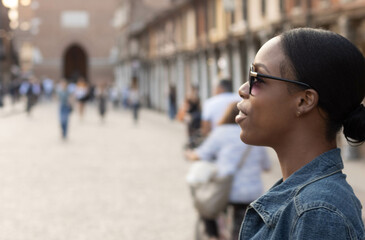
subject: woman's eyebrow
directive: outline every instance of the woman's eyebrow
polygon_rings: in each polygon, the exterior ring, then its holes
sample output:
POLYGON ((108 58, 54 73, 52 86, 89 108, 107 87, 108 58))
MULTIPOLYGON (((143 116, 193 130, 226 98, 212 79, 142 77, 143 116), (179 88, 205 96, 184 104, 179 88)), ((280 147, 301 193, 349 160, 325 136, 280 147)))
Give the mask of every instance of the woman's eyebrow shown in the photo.
POLYGON ((254 63, 256 64, 252 64, 255 68, 258 67, 259 68, 263 68, 267 73, 271 73, 270 72, 264 64, 258 63, 254 63))

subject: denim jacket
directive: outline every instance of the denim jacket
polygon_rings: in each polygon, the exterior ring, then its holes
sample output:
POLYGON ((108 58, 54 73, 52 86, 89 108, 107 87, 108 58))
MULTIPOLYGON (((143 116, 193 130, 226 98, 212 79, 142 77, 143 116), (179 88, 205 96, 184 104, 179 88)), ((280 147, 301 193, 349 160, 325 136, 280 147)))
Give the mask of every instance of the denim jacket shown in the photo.
POLYGON ((361 217, 361 203, 356 197, 351 187, 346 180, 346 175, 342 173, 343 165, 339 149, 333 149, 319 156, 309 163, 294 173, 284 182, 281 180, 272 187, 268 192, 252 203, 249 206, 241 227, 239 240, 255 239, 266 240, 270 239, 274 240, 284 240, 288 239, 293 240, 301 239, 306 240, 323 240, 327 239, 336 240, 361 240, 365 239, 364 226, 361 217))

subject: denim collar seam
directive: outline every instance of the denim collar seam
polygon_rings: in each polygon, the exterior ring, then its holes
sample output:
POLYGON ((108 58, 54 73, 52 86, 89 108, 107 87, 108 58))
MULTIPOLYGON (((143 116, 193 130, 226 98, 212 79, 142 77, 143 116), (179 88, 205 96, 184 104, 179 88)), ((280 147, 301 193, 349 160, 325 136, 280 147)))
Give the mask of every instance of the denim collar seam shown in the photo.
POLYGON ((318 176, 317 178, 313 178, 313 179, 297 187, 296 191, 295 189, 295 195, 293 196, 297 196, 302 189, 308 185, 320 180, 328 177, 342 171, 342 169, 337 169, 334 171, 332 171, 324 175, 318 176))
POLYGON ((275 225, 275 224, 280 217, 281 214, 284 208, 293 200, 294 200, 294 206, 296 210, 297 214, 302 210, 299 203, 299 199, 297 198, 296 197, 303 188, 308 185, 314 182, 322 179, 342 171, 340 170, 342 169, 337 169, 337 170, 325 175, 323 175, 303 184, 299 186, 294 190, 290 193, 289 193, 287 198, 283 204, 282 207, 279 208, 275 211, 271 213, 263 209, 263 204, 259 201, 257 200, 252 203, 251 207, 255 209, 255 210, 260 216, 262 218, 266 225, 270 226, 275 225))
POLYGON ((307 186, 315 182, 330 176, 342 171, 341 169, 337 169, 337 170, 324 175, 322 175, 307 182, 301 185, 295 190, 294 199, 294 203, 297 214, 300 215, 300 212, 303 210, 302 205, 297 197, 301 190, 307 186))
POLYGON ((296 192, 297 191, 292 191, 292 192, 288 194, 288 198, 283 202, 282 206, 272 213, 264 210, 264 204, 260 203, 259 199, 251 203, 249 207, 254 209, 263 220, 266 225, 270 226, 274 226, 280 217, 281 214, 286 207, 291 201, 295 196, 296 192))
MULTIPOLYGON (((322 160, 324 161, 331 160, 332 166, 327 169, 326 174, 315 177, 293 189, 290 193, 287 193, 287 198, 281 207, 277 208, 276 211, 267 212, 263 206, 265 205, 261 203, 261 197, 255 201, 250 204, 250 205, 260 216, 263 220, 266 225, 270 226, 275 225, 284 209, 294 198, 294 203, 295 209, 298 214, 300 207, 299 202, 295 202, 295 198, 304 187, 312 183, 332 175, 342 171, 343 167, 342 161, 338 162, 339 161, 333 161, 331 158, 327 157, 328 153, 327 152, 315 158, 319 161, 322 160)), ((261 196, 265 198, 265 195, 261 196)), ((337 150, 335 149, 330 151, 337 150)))

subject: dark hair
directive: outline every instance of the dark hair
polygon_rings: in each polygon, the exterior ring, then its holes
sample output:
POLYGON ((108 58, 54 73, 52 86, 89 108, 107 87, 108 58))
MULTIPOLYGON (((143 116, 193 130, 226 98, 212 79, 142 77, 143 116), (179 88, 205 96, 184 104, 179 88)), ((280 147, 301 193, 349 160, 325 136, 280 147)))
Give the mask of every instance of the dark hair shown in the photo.
POLYGON ((343 125, 346 139, 352 143, 362 143, 365 139, 365 111, 364 106, 360 105, 364 98, 365 92, 365 62, 362 54, 350 41, 338 34, 325 30, 306 28, 299 28, 284 32, 281 36, 283 50, 285 55, 289 58, 289 62, 284 65, 290 65, 288 72, 291 72, 297 80, 308 84, 314 88, 319 94, 319 107, 327 113, 327 138, 332 141, 343 125))
POLYGON ((226 92, 232 92, 233 88, 232 89, 232 84, 231 80, 227 79, 224 79, 220 80, 220 81, 218 85, 220 87, 226 92))
POLYGON ((239 109, 238 111, 237 104, 239 102, 234 102, 227 106, 227 107, 224 114, 220 120, 218 124, 220 125, 225 124, 235 124, 235 118, 239 113, 239 109))
POLYGON ((138 77, 137 76, 133 76, 131 79, 131 87, 133 88, 137 88, 138 86, 138 77))

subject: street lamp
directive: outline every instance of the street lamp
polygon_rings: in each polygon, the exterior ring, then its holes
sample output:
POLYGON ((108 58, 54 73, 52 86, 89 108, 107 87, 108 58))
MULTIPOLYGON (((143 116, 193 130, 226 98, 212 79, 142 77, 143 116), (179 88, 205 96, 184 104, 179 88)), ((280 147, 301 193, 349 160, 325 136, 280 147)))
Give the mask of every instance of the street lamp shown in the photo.
POLYGON ((12 30, 13 28, 13 30, 17 28, 18 28, 19 24, 18 20, 13 20, 15 21, 11 21, 9 25, 12 30))
POLYGON ((3 5, 6 7, 11 9, 19 7, 18 6, 18 0, 2 0, 3 5))
POLYGON ((31 4, 31 0, 20 0, 21 5, 24 6, 29 6, 31 4))
POLYGON ((8 16, 11 21, 15 21, 18 20, 19 14, 17 9, 10 9, 8 12, 8 16))

